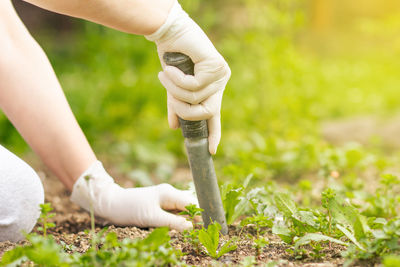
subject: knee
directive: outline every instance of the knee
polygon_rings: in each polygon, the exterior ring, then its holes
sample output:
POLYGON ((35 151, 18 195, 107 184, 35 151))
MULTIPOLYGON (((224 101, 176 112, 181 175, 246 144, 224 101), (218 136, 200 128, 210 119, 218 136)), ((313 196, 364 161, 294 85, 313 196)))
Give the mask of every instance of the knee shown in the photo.
POLYGON ((33 229, 40 214, 40 209, 39 205, 44 202, 44 192, 42 184, 37 174, 30 166, 7 150, 0 146, 0 241, 11 241, 15 242, 24 239, 23 232, 28 233, 33 229))

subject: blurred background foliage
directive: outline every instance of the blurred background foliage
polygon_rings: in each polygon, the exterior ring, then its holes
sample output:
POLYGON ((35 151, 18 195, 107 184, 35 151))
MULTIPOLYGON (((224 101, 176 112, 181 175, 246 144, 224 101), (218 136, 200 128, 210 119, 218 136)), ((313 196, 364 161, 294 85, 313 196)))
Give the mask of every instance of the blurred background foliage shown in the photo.
MULTIPOLYGON (((382 171, 395 165, 399 156, 395 149, 384 149, 380 135, 373 136, 364 143, 355 143, 351 138, 342 144, 329 143, 323 136, 323 124, 327 121, 358 116, 377 116, 385 119, 396 115, 399 111, 400 29, 400 2, 395 0, 376 1, 370 0, 312 0, 308 1, 294 0, 181 0, 181 4, 205 31, 228 62, 232 70, 232 77, 225 91, 222 113, 223 130, 221 143, 215 159, 219 178, 239 181, 253 172, 256 181, 277 178, 290 182, 299 180, 309 175, 331 176, 336 171, 350 179, 371 165, 382 171)), ((154 45, 140 36, 129 35, 88 22, 49 14, 15 1, 17 9, 35 37, 47 53, 59 78, 77 119, 100 158, 124 172, 129 172, 136 168, 136 175, 150 172, 161 180, 168 179, 177 166, 187 166, 181 133, 169 129, 166 114, 166 94, 157 78, 160 66, 154 45)), ((27 146, 4 116, 0 115, 0 143, 22 156, 30 151, 27 146)))

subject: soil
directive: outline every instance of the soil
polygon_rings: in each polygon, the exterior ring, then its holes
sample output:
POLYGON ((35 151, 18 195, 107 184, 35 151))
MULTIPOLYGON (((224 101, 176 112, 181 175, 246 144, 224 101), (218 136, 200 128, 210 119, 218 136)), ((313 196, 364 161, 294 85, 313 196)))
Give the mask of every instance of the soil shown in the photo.
POLYGON ((342 145, 349 142, 356 142, 364 145, 377 146, 384 148, 387 151, 397 151, 400 146, 400 140, 398 137, 400 133, 400 115, 398 114, 385 119, 375 116, 368 115, 355 117, 349 117, 341 119, 326 121, 321 124, 321 135, 328 141, 337 145, 342 145))
MULTIPOLYGON (((281 241, 277 236, 272 234, 268 229, 264 236, 269 243, 257 254, 252 245, 252 241, 247 236, 247 234, 255 234, 254 228, 250 226, 240 230, 238 226, 230 226, 229 231, 229 238, 236 238, 237 250, 230 252, 219 259, 218 262, 207 256, 203 253, 197 253, 188 243, 184 242, 182 235, 178 232, 174 230, 170 231, 171 243, 174 247, 182 251, 186 254, 183 259, 187 264, 199 266, 213 266, 217 265, 228 266, 234 266, 239 264, 246 256, 254 256, 259 264, 275 261, 279 262, 278 266, 317 266, 321 267, 342 266, 344 261, 340 256, 343 247, 333 244, 330 249, 327 245, 321 253, 325 254, 321 259, 316 260, 308 255, 304 255, 303 259, 296 259, 294 255, 290 253, 290 247, 281 241)), ((55 222, 56 227, 49 230, 49 233, 53 235, 58 242, 64 242, 65 244, 75 246, 78 252, 84 252, 89 248, 90 242, 89 235, 84 232, 86 229, 90 229, 90 218, 88 213, 69 201, 69 193, 59 181, 53 176, 35 159, 27 161, 39 167, 34 168, 41 171, 38 172, 44 184, 46 196, 45 202, 51 202, 57 215, 51 219, 55 222)), ((134 227, 116 227, 111 225, 108 230, 115 232, 120 239, 127 238, 144 238, 150 233, 152 229, 141 229, 134 227)), ((25 245, 26 241, 15 243, 8 242, 0 242, 0 257, 6 251, 11 249, 16 246, 25 245)), ((132 182, 123 178, 119 180, 120 184, 129 184, 132 182)), ((96 230, 98 231, 104 226, 100 224, 96 224, 96 230)), ((373 264, 363 263, 356 266, 373 266, 373 264)), ((38 232, 37 225, 33 231, 38 232)), ((185 173, 185 171, 179 170, 178 172, 185 173)))

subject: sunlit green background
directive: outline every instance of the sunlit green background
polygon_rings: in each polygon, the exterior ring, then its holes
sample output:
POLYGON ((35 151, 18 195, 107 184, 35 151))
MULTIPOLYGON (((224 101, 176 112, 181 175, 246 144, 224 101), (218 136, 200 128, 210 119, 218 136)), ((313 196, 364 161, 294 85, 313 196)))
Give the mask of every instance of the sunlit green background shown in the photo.
MULTIPOLYGON (((333 170, 353 178, 372 166, 382 172, 399 164, 397 150, 383 145, 382 137, 374 135, 361 145, 350 138, 339 145, 329 143, 322 135, 323 122, 350 117, 363 116, 384 119, 394 117, 400 110, 400 1, 344 0, 315 0, 311 1, 289 0, 181 0, 182 5, 206 32, 232 68, 232 76, 225 92, 222 109, 222 140, 215 160, 219 179, 239 181, 252 172, 256 181, 279 179, 290 182, 311 176, 330 176, 333 170)), ((157 78, 160 66, 154 45, 140 36, 133 36, 90 23, 74 20, 72 29, 64 30, 54 29, 51 24, 31 31, 48 54, 78 121, 101 159, 127 173, 134 169, 148 173, 160 180, 168 180, 177 166, 187 166, 181 133, 168 128, 166 112, 166 94, 157 78)), ((0 114, 0 143, 22 156, 30 150, 5 117, 0 114)))

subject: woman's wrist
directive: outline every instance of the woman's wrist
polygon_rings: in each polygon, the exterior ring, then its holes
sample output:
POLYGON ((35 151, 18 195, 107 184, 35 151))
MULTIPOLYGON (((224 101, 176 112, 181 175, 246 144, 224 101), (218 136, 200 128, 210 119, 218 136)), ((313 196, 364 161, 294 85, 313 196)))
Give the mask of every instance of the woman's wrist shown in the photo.
POLYGON ((102 188, 109 186, 114 183, 114 179, 107 173, 103 166, 101 162, 97 160, 86 169, 78 178, 74 184, 73 187, 70 199, 73 202, 88 211, 90 212, 91 206, 95 204, 97 196, 101 191, 102 188))

